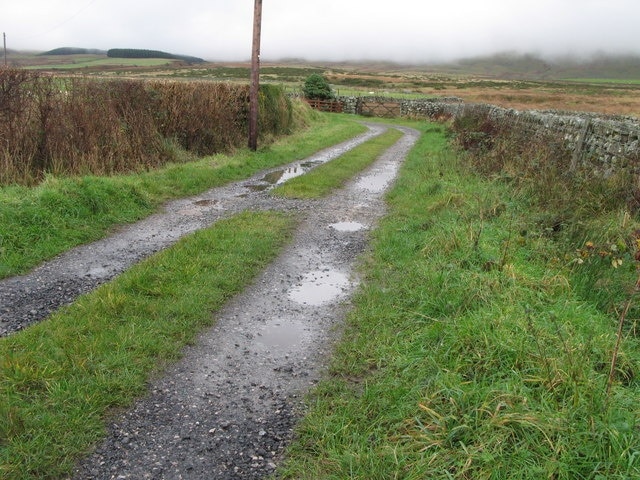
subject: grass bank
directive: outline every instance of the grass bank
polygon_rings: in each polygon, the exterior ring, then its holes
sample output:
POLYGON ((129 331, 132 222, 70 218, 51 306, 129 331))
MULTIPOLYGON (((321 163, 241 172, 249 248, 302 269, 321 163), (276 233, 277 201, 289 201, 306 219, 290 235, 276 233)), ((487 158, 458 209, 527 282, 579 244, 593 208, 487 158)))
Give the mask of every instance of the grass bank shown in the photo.
POLYGON ((195 161, 173 165, 141 174, 105 177, 91 176, 64 178, 51 177, 34 188, 20 186, 0 187, 0 278, 23 273, 37 264, 77 245, 104 237, 115 225, 133 222, 151 214, 164 202, 171 199, 195 194, 226 183, 248 177, 260 170, 302 159, 321 149, 352 137, 364 131, 365 127, 353 121, 352 117, 314 114, 313 127, 281 139, 257 152, 242 149, 231 155, 216 155, 195 161))
POLYGON ((366 142, 335 159, 319 166, 306 174, 289 180, 271 191, 273 195, 291 198, 300 198, 305 199, 322 197, 334 190, 343 186, 345 182, 374 162, 385 150, 389 148, 403 136, 401 131, 394 129, 390 129, 382 134, 366 142))
POLYGON ((105 415, 113 408, 125 407, 144 391, 149 376, 180 355, 181 349, 196 337, 198 331, 212 323, 212 314, 230 297, 241 290, 274 256, 289 238, 295 224, 293 217, 275 213, 246 213, 217 223, 212 227, 184 238, 172 247, 135 266, 112 282, 81 298, 40 324, 0 340, 0 477, 8 479, 60 478, 69 473, 76 459, 104 434, 105 415))
MULTIPOLYGON (((586 244, 543 227, 537 220, 546 215, 531 198, 499 181, 482 178, 470 172, 450 148, 442 126, 423 126, 424 134, 403 167, 395 187, 388 197, 391 211, 374 234, 373 251, 362 264, 362 284, 328 374, 309 398, 309 411, 298 430, 298 439, 288 452, 288 461, 280 472, 284 478, 322 479, 453 479, 603 479, 640 477, 640 393, 638 382, 640 355, 635 319, 619 322, 624 308, 603 306, 602 291, 616 292, 616 299, 640 303, 635 287, 637 272, 632 255, 621 258, 589 253, 600 248, 600 239, 586 244)), ((581 227, 586 238, 604 239, 604 229, 633 231, 639 223, 630 215, 611 211, 597 221, 581 227)))

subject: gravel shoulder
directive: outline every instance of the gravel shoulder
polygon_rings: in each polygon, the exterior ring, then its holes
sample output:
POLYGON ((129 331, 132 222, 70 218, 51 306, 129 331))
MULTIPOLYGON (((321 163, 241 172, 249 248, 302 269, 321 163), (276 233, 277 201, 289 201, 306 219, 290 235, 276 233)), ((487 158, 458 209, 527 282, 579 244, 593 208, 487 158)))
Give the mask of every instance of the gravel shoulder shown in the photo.
POLYGON ((383 195, 395 177, 399 167, 420 134, 416 130, 395 126, 406 134, 368 169, 331 197, 312 201, 295 201, 271 198, 268 193, 269 186, 318 163, 332 159, 375 135, 382 133, 387 127, 372 123, 366 134, 322 152, 302 162, 260 174, 248 180, 166 205, 165 211, 124 229, 110 238, 71 251, 25 275, 0 282, 0 332, 11 333, 45 317, 51 311, 125 270, 128 266, 176 241, 180 236, 208 226, 220 218, 248 209, 277 209, 298 211, 303 220, 291 244, 251 285, 216 314, 216 324, 202 333, 195 344, 185 350, 183 358, 150 382, 148 393, 128 410, 113 416, 106 439, 78 464, 73 479, 261 479, 274 472, 297 419, 303 412, 302 398, 321 375, 358 281, 354 268, 358 255, 366 249, 368 234, 385 211, 383 195))

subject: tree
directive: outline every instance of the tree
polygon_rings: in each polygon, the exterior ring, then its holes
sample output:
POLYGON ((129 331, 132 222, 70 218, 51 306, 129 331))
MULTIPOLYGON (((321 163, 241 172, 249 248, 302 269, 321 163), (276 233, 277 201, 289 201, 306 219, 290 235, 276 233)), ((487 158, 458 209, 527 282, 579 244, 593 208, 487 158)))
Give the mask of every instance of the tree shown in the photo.
POLYGON ((332 99, 334 96, 332 89, 325 77, 319 74, 311 74, 305 81, 303 88, 303 93, 306 98, 313 99, 332 99))

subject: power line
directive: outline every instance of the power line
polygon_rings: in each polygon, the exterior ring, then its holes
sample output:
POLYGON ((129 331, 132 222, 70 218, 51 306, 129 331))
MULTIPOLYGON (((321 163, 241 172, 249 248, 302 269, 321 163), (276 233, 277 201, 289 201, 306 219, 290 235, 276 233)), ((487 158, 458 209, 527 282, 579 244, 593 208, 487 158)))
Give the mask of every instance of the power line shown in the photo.
POLYGON ((38 37, 50 33, 54 31, 73 20, 86 10, 92 5, 99 0, 91 0, 74 13, 47 30, 25 37, 18 38, 18 40, 26 40, 38 37))

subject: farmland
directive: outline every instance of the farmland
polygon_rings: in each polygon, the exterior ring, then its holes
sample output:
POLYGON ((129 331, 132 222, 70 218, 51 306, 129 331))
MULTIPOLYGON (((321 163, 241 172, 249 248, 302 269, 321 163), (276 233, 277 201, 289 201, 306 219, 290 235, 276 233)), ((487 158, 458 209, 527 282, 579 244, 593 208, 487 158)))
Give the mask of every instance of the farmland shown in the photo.
MULTIPOLYGON (((324 74, 338 95, 375 95, 410 97, 431 97, 454 96, 468 102, 489 103, 508 108, 523 109, 546 109, 593 112, 602 114, 640 116, 640 61, 635 58, 596 59, 583 63, 568 60, 549 63, 530 56, 515 57, 504 55, 440 65, 404 65, 389 63, 339 62, 311 62, 295 59, 274 62, 264 61, 261 66, 261 82, 281 84, 290 92, 299 91, 305 78, 313 73, 324 74)), ((9 63, 14 66, 33 68, 65 75, 117 76, 127 78, 146 78, 236 82, 245 83, 249 81, 250 62, 206 62, 197 64, 165 59, 123 59, 109 58, 105 55, 65 55, 45 56, 14 52, 9 55, 9 63)))

